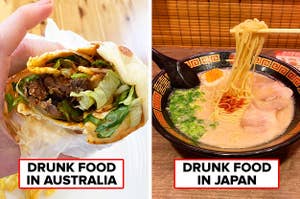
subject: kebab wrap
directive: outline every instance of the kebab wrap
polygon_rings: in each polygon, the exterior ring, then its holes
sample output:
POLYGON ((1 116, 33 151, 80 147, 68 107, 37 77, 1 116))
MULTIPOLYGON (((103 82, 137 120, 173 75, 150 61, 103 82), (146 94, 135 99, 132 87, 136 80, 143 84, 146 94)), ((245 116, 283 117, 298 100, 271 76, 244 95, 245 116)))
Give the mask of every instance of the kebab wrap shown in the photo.
POLYGON ((147 118, 147 76, 146 67, 130 50, 125 47, 119 46, 111 42, 94 43, 87 47, 75 50, 61 50, 43 54, 43 55, 29 58, 26 69, 10 78, 7 84, 5 97, 6 101, 5 112, 7 125, 15 135, 14 136, 18 141, 18 134, 22 133, 22 128, 16 120, 32 118, 35 122, 29 128, 49 127, 66 129, 72 133, 81 133, 86 134, 88 143, 97 144, 111 143, 121 139, 143 125, 147 118))

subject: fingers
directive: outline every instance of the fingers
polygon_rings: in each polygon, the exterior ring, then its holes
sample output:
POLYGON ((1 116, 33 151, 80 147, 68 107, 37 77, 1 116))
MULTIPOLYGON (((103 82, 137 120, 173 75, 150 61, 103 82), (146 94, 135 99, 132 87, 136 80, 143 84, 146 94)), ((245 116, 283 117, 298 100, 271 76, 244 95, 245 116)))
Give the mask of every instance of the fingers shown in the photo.
POLYGON ((0 178, 3 177, 14 174, 18 172, 18 161, 20 157, 20 151, 18 146, 13 145, 9 145, 5 150, 1 151, 0 152, 0 178))
POLYGON ((0 24, 0 67, 1 71, 0 76, 0 112, 2 109, 5 83, 7 79, 9 71, 11 60, 10 56, 14 51, 22 40, 27 30, 32 28, 43 20, 51 13, 52 9, 52 0, 43 0, 36 3, 26 5, 21 7, 0 24))
POLYGON ((14 51, 22 40, 28 30, 32 28, 38 24, 49 16, 52 10, 52 0, 41 0, 40 2, 25 5, 21 7, 11 15, 2 23, 0 25, 0 47, 1 45, 0 53, 4 56, 10 56, 14 51))
POLYGON ((50 42, 42 39, 24 39, 13 53, 11 57, 11 65, 9 73, 9 77, 10 76, 22 70, 26 67, 26 63, 29 57, 31 56, 35 56, 40 55, 46 52, 53 51, 59 49, 63 49, 63 46, 57 43, 50 42))
POLYGON ((0 128, 0 154, 0 178, 6 176, 16 173, 18 170, 18 160, 20 156, 20 150, 18 146, 14 140, 8 135, 7 130, 3 123, 1 121, 0 128))
MULTIPOLYGON (((0 25, 0 67, 1 71, 0 76, 0 118, 3 122, 2 113, 4 92, 5 84, 10 66, 11 62, 11 56, 15 50, 15 56, 22 52, 26 53, 26 45, 28 44, 23 44, 23 51, 21 50, 22 46, 21 45, 20 50, 16 50, 16 49, 24 37, 27 31, 35 26, 45 19, 49 16, 52 10, 52 0, 42 0, 36 3, 26 5, 21 7, 4 21, 0 25)), ((10 138, 7 130, 4 123, 1 122, 0 127, 0 177, 8 175, 16 172, 18 164, 17 164, 20 153, 18 145, 10 138)), ((33 54, 38 51, 31 50, 34 48, 28 48, 28 55, 33 54)))

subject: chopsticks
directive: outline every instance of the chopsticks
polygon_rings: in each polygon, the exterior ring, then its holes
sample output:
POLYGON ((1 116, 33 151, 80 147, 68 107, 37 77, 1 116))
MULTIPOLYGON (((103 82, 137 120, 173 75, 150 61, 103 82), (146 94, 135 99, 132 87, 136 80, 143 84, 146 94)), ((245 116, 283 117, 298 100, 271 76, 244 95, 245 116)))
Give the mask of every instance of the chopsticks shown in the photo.
MULTIPOLYGON (((261 33, 300 33, 300 29, 292 29, 276 28, 270 28, 266 29, 262 29, 256 32, 261 33)), ((235 31, 234 29, 230 29, 230 33, 234 33, 235 31)))

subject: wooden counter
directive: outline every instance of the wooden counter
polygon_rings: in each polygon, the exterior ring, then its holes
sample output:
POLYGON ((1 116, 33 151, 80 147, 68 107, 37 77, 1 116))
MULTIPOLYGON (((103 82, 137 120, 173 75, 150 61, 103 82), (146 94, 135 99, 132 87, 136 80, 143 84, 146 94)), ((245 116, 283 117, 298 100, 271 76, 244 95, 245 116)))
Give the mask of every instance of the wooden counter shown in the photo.
MULTIPOLYGON (((237 198, 241 199, 258 198, 266 199, 270 198, 275 199, 279 198, 292 199, 300 198, 300 146, 299 148, 300 140, 292 145, 287 153, 282 154, 285 159, 281 164, 280 169, 280 190, 229 190, 231 189, 223 190, 208 190, 200 189, 190 190, 175 190, 173 187, 174 158, 194 157, 193 156, 187 155, 175 149, 172 144, 158 133, 153 126, 152 151, 152 160, 153 158, 152 172, 153 198, 173 198, 186 199, 203 198, 220 199, 224 198, 229 199, 237 198)), ((210 48, 204 49, 197 48, 169 47, 161 47, 157 46, 156 49, 165 54, 171 57, 179 59, 201 52, 207 52, 214 50, 210 48)), ((153 63, 153 77, 161 70, 153 63)), ((273 55, 275 50, 264 50, 264 54, 273 55)))

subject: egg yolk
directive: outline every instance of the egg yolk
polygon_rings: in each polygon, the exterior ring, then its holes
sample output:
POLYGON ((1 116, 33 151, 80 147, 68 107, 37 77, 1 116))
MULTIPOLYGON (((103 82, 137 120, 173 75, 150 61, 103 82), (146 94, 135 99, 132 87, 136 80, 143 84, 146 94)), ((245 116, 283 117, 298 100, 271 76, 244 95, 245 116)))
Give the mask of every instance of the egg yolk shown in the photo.
POLYGON ((205 78, 207 82, 212 82, 218 79, 223 76, 223 71, 216 68, 211 70, 210 70, 205 73, 205 78))

